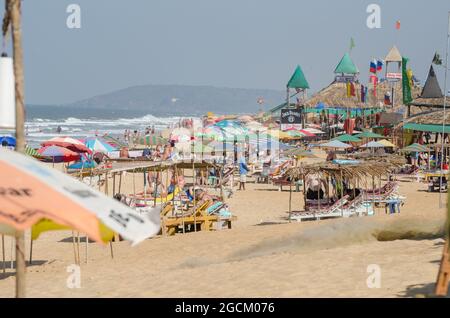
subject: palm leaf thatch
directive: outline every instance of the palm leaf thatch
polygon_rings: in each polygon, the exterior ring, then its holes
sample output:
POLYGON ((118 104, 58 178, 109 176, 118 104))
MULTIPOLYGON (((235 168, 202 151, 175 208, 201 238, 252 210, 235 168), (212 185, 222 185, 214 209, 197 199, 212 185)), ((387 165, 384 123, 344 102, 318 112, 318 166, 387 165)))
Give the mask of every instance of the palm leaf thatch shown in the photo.
POLYGON ((435 125, 442 125, 443 123, 444 117, 445 119, 445 125, 450 125, 450 112, 448 111, 445 112, 445 118, 444 115, 444 111, 434 111, 416 115, 405 120, 405 123, 414 123, 418 124, 435 125))
POLYGON ((289 169, 285 174, 293 180, 297 180, 302 179, 310 174, 319 175, 323 177, 330 177, 336 180, 360 180, 363 182, 368 178, 379 177, 390 173, 405 164, 405 158, 398 156, 388 156, 381 158, 379 157, 370 159, 362 160, 358 163, 345 165, 338 164, 331 162, 323 162, 314 164, 302 165, 295 167, 289 169))
MULTIPOLYGON (((366 103, 361 102, 361 85, 355 83, 355 90, 356 96, 352 97, 347 97, 346 83, 338 82, 334 82, 314 95, 305 102, 305 106, 310 107, 314 107, 321 103, 325 105, 325 107, 362 108, 371 108, 383 106, 385 93, 391 93, 391 84, 385 81, 377 85, 377 97, 373 97, 373 86, 369 84, 368 94, 366 103)), ((398 106, 403 105, 402 88, 401 82, 394 83, 394 104, 398 106)), ((421 91, 420 86, 414 86, 412 89, 412 94, 413 98, 418 97, 421 91)))

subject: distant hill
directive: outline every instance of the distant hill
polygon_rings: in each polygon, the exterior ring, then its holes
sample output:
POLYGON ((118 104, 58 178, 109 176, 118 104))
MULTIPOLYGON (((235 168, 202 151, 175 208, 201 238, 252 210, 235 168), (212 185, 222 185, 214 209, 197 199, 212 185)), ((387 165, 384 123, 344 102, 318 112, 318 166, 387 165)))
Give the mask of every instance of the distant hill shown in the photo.
POLYGON ((268 109, 283 102, 285 92, 265 89, 251 89, 223 88, 208 86, 161 85, 145 85, 131 87, 68 104, 63 106, 78 109, 85 109, 126 110, 142 112, 158 116, 177 115, 202 115, 209 111, 220 114, 241 113, 254 113, 258 111, 260 106, 257 102, 258 98, 264 98, 263 109, 268 109))

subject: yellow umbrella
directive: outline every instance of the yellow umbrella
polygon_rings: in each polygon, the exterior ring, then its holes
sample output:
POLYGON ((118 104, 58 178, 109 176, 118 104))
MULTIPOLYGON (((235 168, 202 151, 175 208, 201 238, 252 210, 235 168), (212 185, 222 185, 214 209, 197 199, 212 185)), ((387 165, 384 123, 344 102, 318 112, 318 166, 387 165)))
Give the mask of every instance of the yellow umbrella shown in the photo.
POLYGON ((378 143, 382 144, 386 147, 390 147, 394 148, 397 146, 395 145, 389 141, 385 139, 381 140, 379 140, 378 143))

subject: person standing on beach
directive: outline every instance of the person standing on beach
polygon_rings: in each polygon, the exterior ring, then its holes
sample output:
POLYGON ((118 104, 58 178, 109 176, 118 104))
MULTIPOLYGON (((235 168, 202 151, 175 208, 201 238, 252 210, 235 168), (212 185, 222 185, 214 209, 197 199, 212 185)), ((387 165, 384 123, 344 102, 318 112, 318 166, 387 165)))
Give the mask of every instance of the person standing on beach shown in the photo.
POLYGON ((246 164, 245 159, 245 155, 244 157, 241 153, 239 160, 239 169, 240 179, 239 190, 245 190, 245 186, 247 174, 249 170, 249 169, 246 164))

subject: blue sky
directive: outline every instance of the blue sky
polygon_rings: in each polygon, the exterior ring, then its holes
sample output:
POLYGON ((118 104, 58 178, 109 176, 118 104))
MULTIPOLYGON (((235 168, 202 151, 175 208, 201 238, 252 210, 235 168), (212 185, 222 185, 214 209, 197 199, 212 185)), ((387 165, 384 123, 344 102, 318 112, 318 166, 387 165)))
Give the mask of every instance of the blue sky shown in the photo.
MULTIPOLYGON (((70 102, 134 85, 163 84, 208 85, 223 87, 283 89, 297 64, 301 65, 314 92, 329 84, 333 78, 333 71, 342 56, 349 49, 350 37, 354 38, 356 46, 351 54, 361 72, 361 82, 367 82, 369 61, 376 57, 383 58, 395 42, 402 54, 410 58, 413 71, 421 80, 425 79, 433 55, 436 50, 444 55, 450 0, 417 1, 397 0, 393 1, 333 0, 296 1, 292 0, 52 0, 24 0, 23 5, 23 21, 26 87, 26 102, 34 104, 57 104, 70 102), (368 29, 366 8, 371 2, 381 6, 381 29, 368 29), (81 7, 81 29, 68 29, 66 7, 73 2, 81 7), (401 30, 395 30, 395 20, 401 20, 401 30)), ((437 70, 442 81, 443 71, 437 70)))

